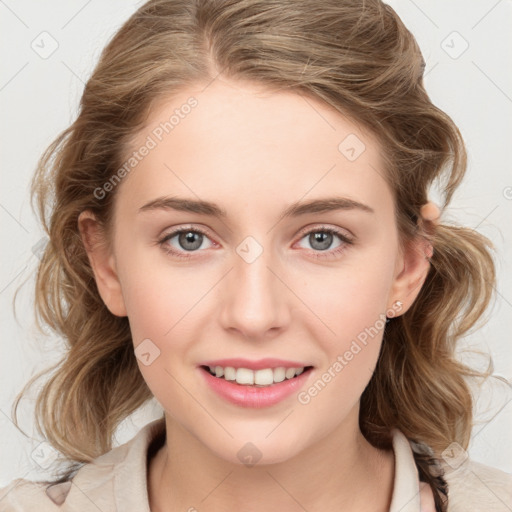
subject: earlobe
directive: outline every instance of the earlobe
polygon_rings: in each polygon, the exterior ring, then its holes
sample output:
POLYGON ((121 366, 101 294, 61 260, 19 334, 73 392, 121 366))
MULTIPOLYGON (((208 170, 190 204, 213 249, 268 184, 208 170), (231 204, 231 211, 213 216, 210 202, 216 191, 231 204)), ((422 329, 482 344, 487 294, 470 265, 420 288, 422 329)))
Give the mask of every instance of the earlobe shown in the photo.
POLYGON ((104 230, 92 212, 86 210, 79 215, 78 222, 78 226, 82 241, 88 257, 95 279, 100 296, 107 307, 112 314, 122 317, 127 316, 126 308, 124 302, 121 286, 117 273, 114 255, 105 237, 104 230))
POLYGON ((397 270, 390 295, 390 308, 394 301, 399 300, 403 303, 400 313, 403 314, 411 307, 419 293, 425 281, 430 269, 430 259, 433 254, 433 248, 430 242, 423 238, 420 237, 407 243, 397 263, 397 270))

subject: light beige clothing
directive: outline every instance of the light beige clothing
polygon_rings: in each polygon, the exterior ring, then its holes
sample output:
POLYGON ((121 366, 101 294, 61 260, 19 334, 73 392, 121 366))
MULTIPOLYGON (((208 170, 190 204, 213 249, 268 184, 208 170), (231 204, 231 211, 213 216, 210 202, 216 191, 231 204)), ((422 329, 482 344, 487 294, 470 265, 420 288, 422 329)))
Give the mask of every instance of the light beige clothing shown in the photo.
MULTIPOLYGON (((163 418, 153 421, 141 429, 130 441, 113 449, 80 468, 70 481, 50 486, 17 478, 8 486, 0 489, 0 512, 99 512, 150 512, 147 487, 147 455, 151 442, 165 434, 165 422, 163 418)), ((466 459, 459 467, 453 468, 442 462, 449 489, 449 512, 512 512, 512 474, 466 459)), ((403 433, 394 429, 392 443, 395 459, 395 474, 390 512, 421 512, 419 491, 420 483, 411 445, 403 433)), ((422 512, 430 512, 431 508, 424 508, 422 512)), ((205 508, 198 505, 198 510, 205 508)))

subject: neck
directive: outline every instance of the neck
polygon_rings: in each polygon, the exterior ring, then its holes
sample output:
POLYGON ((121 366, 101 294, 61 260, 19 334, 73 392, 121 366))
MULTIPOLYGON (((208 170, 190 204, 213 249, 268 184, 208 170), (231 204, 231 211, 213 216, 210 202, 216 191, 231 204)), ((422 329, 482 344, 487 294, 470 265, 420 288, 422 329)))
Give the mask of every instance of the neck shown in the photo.
POLYGON ((388 511, 391 501, 394 477, 394 458, 392 450, 380 450, 369 444, 360 431, 357 422, 357 414, 353 414, 352 422, 343 423, 340 428, 291 458, 280 463, 249 467, 241 464, 234 464, 219 457, 194 436, 166 414, 166 439, 163 445, 149 462, 148 473, 148 491, 151 511, 156 512, 200 509, 205 508, 213 512, 231 511, 235 507, 252 512, 266 511, 272 509, 297 510, 343 510, 347 512, 388 511), (354 428, 348 429, 346 424, 351 424, 354 428))

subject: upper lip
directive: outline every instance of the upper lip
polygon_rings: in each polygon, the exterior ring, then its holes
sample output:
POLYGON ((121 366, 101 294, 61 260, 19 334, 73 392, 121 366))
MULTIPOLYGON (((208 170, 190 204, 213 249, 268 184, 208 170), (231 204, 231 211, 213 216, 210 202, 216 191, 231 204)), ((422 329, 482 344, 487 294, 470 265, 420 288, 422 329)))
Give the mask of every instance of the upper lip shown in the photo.
POLYGON ((228 358, 226 359, 211 360, 202 363, 201 366, 213 366, 211 367, 219 366, 224 367, 245 368, 253 370, 282 367, 287 368, 304 368, 302 367, 312 366, 301 362, 271 358, 265 358, 258 360, 250 360, 242 358, 228 358))

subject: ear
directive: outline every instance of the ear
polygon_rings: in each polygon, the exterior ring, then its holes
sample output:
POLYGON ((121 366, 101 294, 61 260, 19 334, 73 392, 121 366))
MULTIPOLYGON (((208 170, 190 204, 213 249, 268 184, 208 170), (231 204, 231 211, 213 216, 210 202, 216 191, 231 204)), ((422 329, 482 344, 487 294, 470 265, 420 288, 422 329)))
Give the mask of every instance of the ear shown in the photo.
POLYGON ((402 304, 400 314, 405 313, 412 305, 419 293, 424 283, 430 269, 430 259, 433 254, 433 248, 431 243, 426 239, 418 235, 414 240, 408 241, 400 251, 395 270, 395 275, 389 297, 389 301, 388 308, 392 308, 394 303, 399 300, 402 304))
POLYGON ((101 225, 92 212, 86 210, 79 215, 78 222, 78 226, 83 244, 93 271, 98 290, 103 301, 111 313, 117 316, 122 317, 127 316, 126 309, 122 293, 120 282, 117 274, 114 255, 106 238, 105 232, 101 225))

